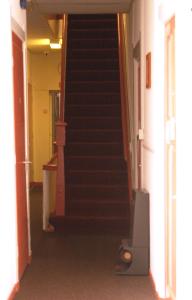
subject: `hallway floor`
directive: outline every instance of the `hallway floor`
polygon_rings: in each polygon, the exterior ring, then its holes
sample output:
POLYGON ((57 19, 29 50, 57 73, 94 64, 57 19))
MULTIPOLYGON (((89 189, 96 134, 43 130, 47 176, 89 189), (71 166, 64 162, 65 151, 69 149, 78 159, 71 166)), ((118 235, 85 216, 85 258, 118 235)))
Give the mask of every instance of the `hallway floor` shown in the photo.
POLYGON ((36 300, 63 300, 125 300, 155 300, 156 296, 151 284, 151 280, 146 276, 116 276, 114 272, 114 266, 119 242, 121 237, 117 235, 110 235, 70 234, 52 233, 46 234, 41 232, 41 204, 42 192, 37 190, 33 190, 31 196, 32 248, 33 248, 32 263, 27 269, 21 282, 20 290, 15 299, 36 300))

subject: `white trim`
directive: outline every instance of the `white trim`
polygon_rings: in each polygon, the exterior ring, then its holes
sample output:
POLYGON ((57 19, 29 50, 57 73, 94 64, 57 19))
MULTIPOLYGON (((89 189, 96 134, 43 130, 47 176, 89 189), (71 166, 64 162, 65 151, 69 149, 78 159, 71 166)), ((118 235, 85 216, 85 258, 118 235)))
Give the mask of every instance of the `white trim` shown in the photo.
MULTIPOLYGON (((23 60, 24 88, 24 108, 25 136, 25 161, 29 162, 29 121, 28 114, 29 116, 28 105, 28 87, 27 80, 28 76, 27 71, 27 48, 26 41, 24 41, 23 44, 23 60)), ((30 189, 30 185, 29 181, 30 175, 30 164, 26 162, 25 166, 26 178, 26 193, 27 211, 27 215, 28 225, 27 223, 28 229, 28 251, 30 257, 32 253, 31 246, 31 233, 30 222, 30 197, 29 193, 30 189)))
POLYGON ((26 35, 22 28, 21 27, 12 16, 11 18, 11 25, 12 29, 17 36, 23 41, 27 40, 26 39, 26 35))

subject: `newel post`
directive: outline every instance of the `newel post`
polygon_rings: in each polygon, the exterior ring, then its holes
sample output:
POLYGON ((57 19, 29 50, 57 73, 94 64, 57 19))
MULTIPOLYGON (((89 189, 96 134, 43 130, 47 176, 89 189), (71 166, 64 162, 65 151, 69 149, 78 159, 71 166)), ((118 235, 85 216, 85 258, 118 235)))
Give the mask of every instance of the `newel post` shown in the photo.
POLYGON ((57 155, 57 166, 56 185, 56 216, 65 216, 65 185, 64 166, 64 155, 65 137, 66 127, 66 123, 59 120, 56 124, 56 135, 57 155))

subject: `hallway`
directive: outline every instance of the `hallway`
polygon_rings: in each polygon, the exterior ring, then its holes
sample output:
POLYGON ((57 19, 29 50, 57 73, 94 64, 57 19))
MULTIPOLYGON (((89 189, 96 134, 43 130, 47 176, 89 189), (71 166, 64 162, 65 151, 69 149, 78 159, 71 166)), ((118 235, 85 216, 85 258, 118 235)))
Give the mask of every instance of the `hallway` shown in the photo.
POLYGON ((114 266, 119 242, 121 237, 117 235, 81 234, 67 234, 54 233, 46 234, 41 232, 41 207, 42 191, 34 189, 31 193, 31 201, 32 243, 33 255, 32 264, 28 267, 22 280, 20 290, 15 299, 40 300, 48 299, 57 300, 63 299, 70 300, 98 300, 96 299, 105 300, 155 300, 156 298, 149 277, 133 276, 116 276, 114 273, 114 266))

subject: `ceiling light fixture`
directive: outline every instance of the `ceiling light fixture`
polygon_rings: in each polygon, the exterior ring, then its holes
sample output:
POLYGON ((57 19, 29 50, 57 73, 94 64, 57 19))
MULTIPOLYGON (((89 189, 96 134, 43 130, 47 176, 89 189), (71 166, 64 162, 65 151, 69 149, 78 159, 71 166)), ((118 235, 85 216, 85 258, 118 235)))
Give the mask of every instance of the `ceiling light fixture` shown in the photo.
POLYGON ((61 39, 53 39, 55 40, 50 40, 50 48, 53 49, 61 49, 61 44, 62 46, 61 39))

